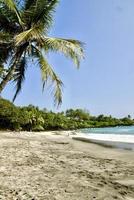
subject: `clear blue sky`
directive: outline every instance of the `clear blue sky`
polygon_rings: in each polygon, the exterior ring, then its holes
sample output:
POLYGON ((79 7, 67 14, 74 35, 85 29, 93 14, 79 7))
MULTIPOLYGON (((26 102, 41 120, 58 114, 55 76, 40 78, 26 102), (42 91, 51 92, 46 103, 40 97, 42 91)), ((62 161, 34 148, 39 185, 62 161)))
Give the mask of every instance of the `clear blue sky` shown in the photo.
MULTIPOLYGON (((134 0, 70 0, 72 1, 65 0, 61 0, 60 4, 57 8, 57 11, 55 15, 55 23, 50 35, 53 36, 78 39, 86 43, 86 59, 81 63, 81 67, 79 71, 76 70, 72 62, 66 60, 63 56, 51 54, 48 59, 63 81, 64 83, 63 103, 59 110, 64 110, 68 108, 77 108, 77 107, 89 109, 90 113, 96 115, 101 113, 109 115, 110 114, 119 117, 130 114, 134 117, 134 0)), ((15 103, 17 105, 24 105, 33 104, 42 108, 44 107, 56 110, 53 106, 53 100, 49 93, 46 91, 42 94, 40 79, 40 74, 37 67, 31 65, 27 71, 26 80, 22 91, 15 103)), ((3 95, 5 98, 12 99, 14 88, 10 86, 4 91, 3 95)))

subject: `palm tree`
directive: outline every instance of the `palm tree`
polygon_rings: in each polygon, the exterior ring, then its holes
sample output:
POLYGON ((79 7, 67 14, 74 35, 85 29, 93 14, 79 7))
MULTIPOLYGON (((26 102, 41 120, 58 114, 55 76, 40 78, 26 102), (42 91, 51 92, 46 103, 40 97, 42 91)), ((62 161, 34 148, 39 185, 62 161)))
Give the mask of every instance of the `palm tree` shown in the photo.
POLYGON ((6 70, 7 73, 5 75, 1 80, 0 85, 0 93, 2 92, 8 82, 12 79, 16 84, 16 90, 13 101, 21 90, 23 82, 25 78, 25 72, 30 61, 37 62, 40 68, 42 76, 43 89, 47 82, 51 82, 54 94, 54 101, 58 103, 58 104, 62 102, 62 82, 53 70, 47 61, 46 54, 50 52, 59 52, 63 53, 66 57, 73 60, 77 67, 79 67, 80 61, 83 57, 83 45, 80 41, 72 39, 53 38, 48 36, 48 31, 52 25, 53 19, 53 13, 59 0, 26 0, 22 1, 16 0, 0 0, 0 67, 1 71, 6 70))

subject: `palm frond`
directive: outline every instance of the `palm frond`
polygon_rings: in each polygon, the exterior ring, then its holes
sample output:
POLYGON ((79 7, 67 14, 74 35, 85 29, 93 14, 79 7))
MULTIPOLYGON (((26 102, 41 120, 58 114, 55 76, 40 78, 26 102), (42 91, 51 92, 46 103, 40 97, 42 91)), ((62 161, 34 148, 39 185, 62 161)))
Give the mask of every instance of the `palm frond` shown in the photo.
POLYGON ((7 33, 15 34, 17 31, 19 27, 18 26, 16 22, 14 22, 13 18, 12 20, 13 15, 7 16, 7 12, 9 15, 9 10, 5 9, 3 13, 2 11, 3 11, 1 8, 0 17, 0 31, 9 32, 7 33))
POLYGON ((46 37, 44 37, 39 41, 39 45, 43 45, 42 46, 46 52, 51 51, 61 52, 67 57, 71 58, 75 64, 79 67, 80 63, 80 60, 85 57, 84 56, 83 43, 77 40, 70 39, 54 38, 46 37), (40 44, 40 41, 42 42, 40 44))
POLYGON ((30 29, 33 25, 34 26, 37 24, 43 27, 43 28, 46 33, 52 24, 53 20, 53 13, 55 10, 55 8, 59 0, 38 0, 30 1, 32 0, 27 0, 26 2, 24 14, 25 21, 26 21, 30 29))
POLYGON ((5 40, 1 41, 0 39, 0 63, 6 63, 8 59, 11 55, 12 49, 12 43, 4 41, 5 40))
MULTIPOLYGON (((12 66, 13 70, 14 69, 13 73, 14 71, 13 78, 14 82, 16 82, 16 90, 15 94, 13 98, 13 100, 14 102, 17 96, 21 90, 22 84, 25 78, 25 73, 27 66, 26 54, 28 45, 27 43, 22 44, 24 45, 19 46, 17 50, 14 55, 13 59, 11 60, 12 66)), ((10 68, 9 69, 10 71, 10 68)))
POLYGON ((0 64, 0 79, 3 79, 6 72, 5 66, 1 63, 0 64))
POLYGON ((47 61, 41 53, 37 49, 36 53, 38 60, 39 65, 41 70, 42 77, 43 87, 43 91, 46 83, 47 84, 49 81, 49 84, 52 84, 54 99, 54 103, 60 105, 62 102, 62 88, 63 84, 62 82, 53 70, 47 61))
POLYGON ((33 4, 34 6, 37 0, 25 0, 24 9, 25 10, 27 10, 31 7, 33 7, 33 4))
POLYGON ((16 90, 15 94, 13 98, 13 100, 14 102, 17 96, 21 90, 22 86, 22 84, 25 78, 26 64, 26 60, 25 56, 23 56, 20 61, 16 64, 16 67, 14 75, 14 82, 16 82, 16 90))
POLYGON ((11 39, 11 35, 7 32, 0 32, 0 42, 10 41, 9 40, 11 39))
POLYGON ((40 37, 41 32, 40 27, 36 26, 34 27, 33 27, 30 29, 26 31, 21 32, 20 34, 16 35, 15 39, 16 43, 17 46, 21 44, 22 43, 36 39, 40 40, 41 39, 41 35, 40 37))
POLYGON ((22 25, 23 24, 21 18, 19 11, 17 8, 17 7, 14 0, 0 0, 0 2, 5 4, 11 11, 15 12, 16 15, 20 24, 22 25))
POLYGON ((52 20, 53 22, 52 16, 53 18, 52 14, 55 10, 56 5, 58 4, 59 0, 50 0, 52 1, 45 0, 47 1, 42 0, 38 0, 38 4, 36 5, 36 9, 35 9, 37 14, 34 17, 34 21, 33 19, 34 24, 38 23, 43 22, 44 25, 45 23, 45 27, 48 23, 48 28, 50 24, 51 25, 52 20), (40 11, 39 13, 39 9, 40 7, 40 11))

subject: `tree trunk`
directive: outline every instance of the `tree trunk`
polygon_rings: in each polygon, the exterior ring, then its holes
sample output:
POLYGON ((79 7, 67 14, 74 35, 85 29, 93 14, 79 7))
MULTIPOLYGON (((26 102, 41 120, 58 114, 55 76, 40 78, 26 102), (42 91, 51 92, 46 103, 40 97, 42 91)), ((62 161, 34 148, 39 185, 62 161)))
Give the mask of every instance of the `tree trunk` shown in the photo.
POLYGON ((15 69, 15 65, 11 65, 13 66, 10 68, 8 73, 2 81, 1 80, 0 87, 0 95, 1 93, 5 87, 6 85, 10 80, 13 74, 15 69))

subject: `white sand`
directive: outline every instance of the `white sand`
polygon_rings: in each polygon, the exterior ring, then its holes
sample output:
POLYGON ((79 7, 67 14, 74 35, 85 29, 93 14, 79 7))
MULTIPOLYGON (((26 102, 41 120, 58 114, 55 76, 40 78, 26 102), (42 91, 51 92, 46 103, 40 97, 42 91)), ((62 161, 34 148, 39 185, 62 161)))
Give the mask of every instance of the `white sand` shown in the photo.
POLYGON ((72 132, 59 132, 34 133, 15 133, 11 132, 7 133, 1 132, 0 135, 0 199, 5 200, 95 200, 112 200, 116 199, 121 200, 134 200, 134 152, 125 150, 113 149, 100 146, 95 144, 72 140, 68 135, 72 132))

